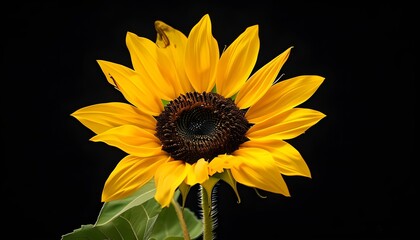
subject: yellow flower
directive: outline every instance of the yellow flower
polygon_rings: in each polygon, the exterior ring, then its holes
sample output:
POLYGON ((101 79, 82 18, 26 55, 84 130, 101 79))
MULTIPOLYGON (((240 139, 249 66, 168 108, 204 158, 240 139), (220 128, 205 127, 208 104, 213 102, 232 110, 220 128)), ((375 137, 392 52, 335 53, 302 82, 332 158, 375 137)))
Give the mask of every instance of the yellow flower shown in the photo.
POLYGON ((210 179, 217 178, 218 174, 228 172, 235 182, 251 187, 288 196, 289 192, 282 175, 295 175, 311 177, 309 169, 300 153, 286 141, 300 135, 324 117, 323 113, 309 109, 296 107, 311 97, 325 79, 321 76, 309 75, 299 76, 281 81, 276 80, 281 68, 289 56, 292 46, 252 74, 259 51, 258 25, 248 27, 230 46, 220 53, 218 43, 212 35, 211 18, 206 13, 187 36, 161 21, 154 22, 158 37, 155 42, 128 32, 126 42, 132 61, 133 68, 102 60, 98 62, 109 83, 121 92, 129 103, 113 102, 96 104, 76 110, 72 115, 96 134, 91 140, 119 148, 128 154, 117 165, 105 183, 101 200, 106 202, 126 197, 154 178, 156 186, 155 199, 164 207, 168 206, 175 192, 181 185, 192 186, 196 184, 204 184, 210 179))

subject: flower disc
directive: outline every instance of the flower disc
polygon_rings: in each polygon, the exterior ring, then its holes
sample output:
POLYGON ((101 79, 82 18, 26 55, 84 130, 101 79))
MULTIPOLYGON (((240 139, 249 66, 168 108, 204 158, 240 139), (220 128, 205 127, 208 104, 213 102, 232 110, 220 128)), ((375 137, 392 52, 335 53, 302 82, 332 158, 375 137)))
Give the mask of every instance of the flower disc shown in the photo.
POLYGON ((209 161, 220 154, 228 154, 238 149, 239 145, 249 140, 245 135, 247 131, 252 125, 247 120, 244 115, 244 111, 240 110, 230 98, 226 98, 216 93, 205 93, 190 92, 185 95, 181 95, 166 106, 164 110, 157 118, 156 136, 162 141, 162 149, 175 159, 182 160, 189 163, 194 163, 199 159, 203 158, 209 161))

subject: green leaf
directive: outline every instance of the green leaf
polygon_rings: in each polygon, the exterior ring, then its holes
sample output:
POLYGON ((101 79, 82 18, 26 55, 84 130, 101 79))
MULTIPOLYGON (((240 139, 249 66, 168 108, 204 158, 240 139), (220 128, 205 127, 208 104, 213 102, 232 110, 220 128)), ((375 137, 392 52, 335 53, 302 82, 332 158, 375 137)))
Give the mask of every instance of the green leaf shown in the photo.
POLYGON ((81 228, 77 229, 70 233, 63 235, 61 239, 64 240, 85 240, 102 239, 106 239, 106 237, 99 229, 94 227, 94 225, 90 224, 88 225, 82 225, 81 228))
MULTIPOLYGON (((156 190, 153 180, 132 195, 122 200, 117 200, 104 204, 102 208, 95 224, 84 225, 70 233, 63 235, 61 240, 102 240, 106 239, 119 240, 137 240, 141 239, 148 240, 152 240, 163 239, 168 240, 183 239, 183 233, 173 205, 168 208, 162 208, 160 204, 153 198, 156 190)), ((190 210, 185 208, 184 211, 184 218, 192 240, 200 236, 202 232, 202 223, 190 210)), ((176 200, 180 194, 177 190, 174 197, 176 200)))
MULTIPOLYGON (((158 240, 162 239, 167 240, 174 240, 178 239, 183 240, 182 230, 173 205, 169 205, 171 207, 163 209, 158 218, 155 224, 151 240, 158 240)), ((189 233, 191 239, 196 239, 202 234, 203 228, 202 222, 196 217, 195 213, 187 208, 183 208, 184 217, 189 233)))
POLYGON ((153 198, 155 194, 156 190, 155 185, 153 180, 147 183, 141 188, 133 194, 126 198, 105 203, 104 204, 100 212, 96 225, 103 225, 113 220, 117 216, 133 207, 140 205, 153 198), (106 211, 103 210, 106 209, 106 211))
MULTIPOLYGON (((162 209, 158 203, 153 199, 151 199, 143 204, 132 208, 113 218, 113 220, 101 225, 88 225, 69 234, 63 236, 61 240, 101 240, 105 239, 120 240, 127 240, 150 239, 150 236, 153 232, 153 226, 158 217, 158 216, 162 209)), ((107 209, 103 207, 103 211, 107 211, 107 209)))

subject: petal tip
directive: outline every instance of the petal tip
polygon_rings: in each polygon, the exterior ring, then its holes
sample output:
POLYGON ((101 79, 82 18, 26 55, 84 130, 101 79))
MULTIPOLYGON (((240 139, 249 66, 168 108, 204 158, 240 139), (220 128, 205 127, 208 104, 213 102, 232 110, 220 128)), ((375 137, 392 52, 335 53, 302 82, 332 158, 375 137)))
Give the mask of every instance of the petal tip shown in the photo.
POLYGON ((206 14, 202 17, 201 22, 210 23, 211 22, 210 15, 208 14, 206 14))
POLYGON ((259 25, 257 24, 252 26, 251 26, 247 28, 249 31, 258 31, 259 29, 259 25))

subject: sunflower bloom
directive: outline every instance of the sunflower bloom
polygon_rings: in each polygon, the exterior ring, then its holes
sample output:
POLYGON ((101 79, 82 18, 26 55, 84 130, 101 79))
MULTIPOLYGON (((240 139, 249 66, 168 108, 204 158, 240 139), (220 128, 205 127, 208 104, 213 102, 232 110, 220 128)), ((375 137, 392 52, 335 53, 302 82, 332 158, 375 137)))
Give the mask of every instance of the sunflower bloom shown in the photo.
POLYGON ((241 34, 221 53, 217 41, 213 36, 210 15, 204 15, 187 36, 161 21, 156 21, 157 40, 153 41, 128 32, 126 36, 126 43, 132 60, 132 68, 104 60, 98 62, 108 82, 123 94, 128 103, 116 102, 102 103, 84 107, 71 114, 95 134, 90 140, 119 148, 128 154, 116 166, 105 183, 101 200, 106 202, 127 197, 153 178, 156 185, 155 199, 164 207, 168 207, 176 190, 182 185, 204 184, 211 178, 217 178, 228 171, 234 182, 258 189, 289 196, 288 188, 282 176, 293 175, 311 177, 310 171, 299 151, 285 141, 299 136, 326 116, 320 111, 296 107, 312 96, 324 80, 322 76, 310 75, 299 76, 280 81, 276 80, 283 65, 289 57, 292 47, 287 49, 258 70, 253 73, 259 50, 258 25, 250 26, 241 34))

